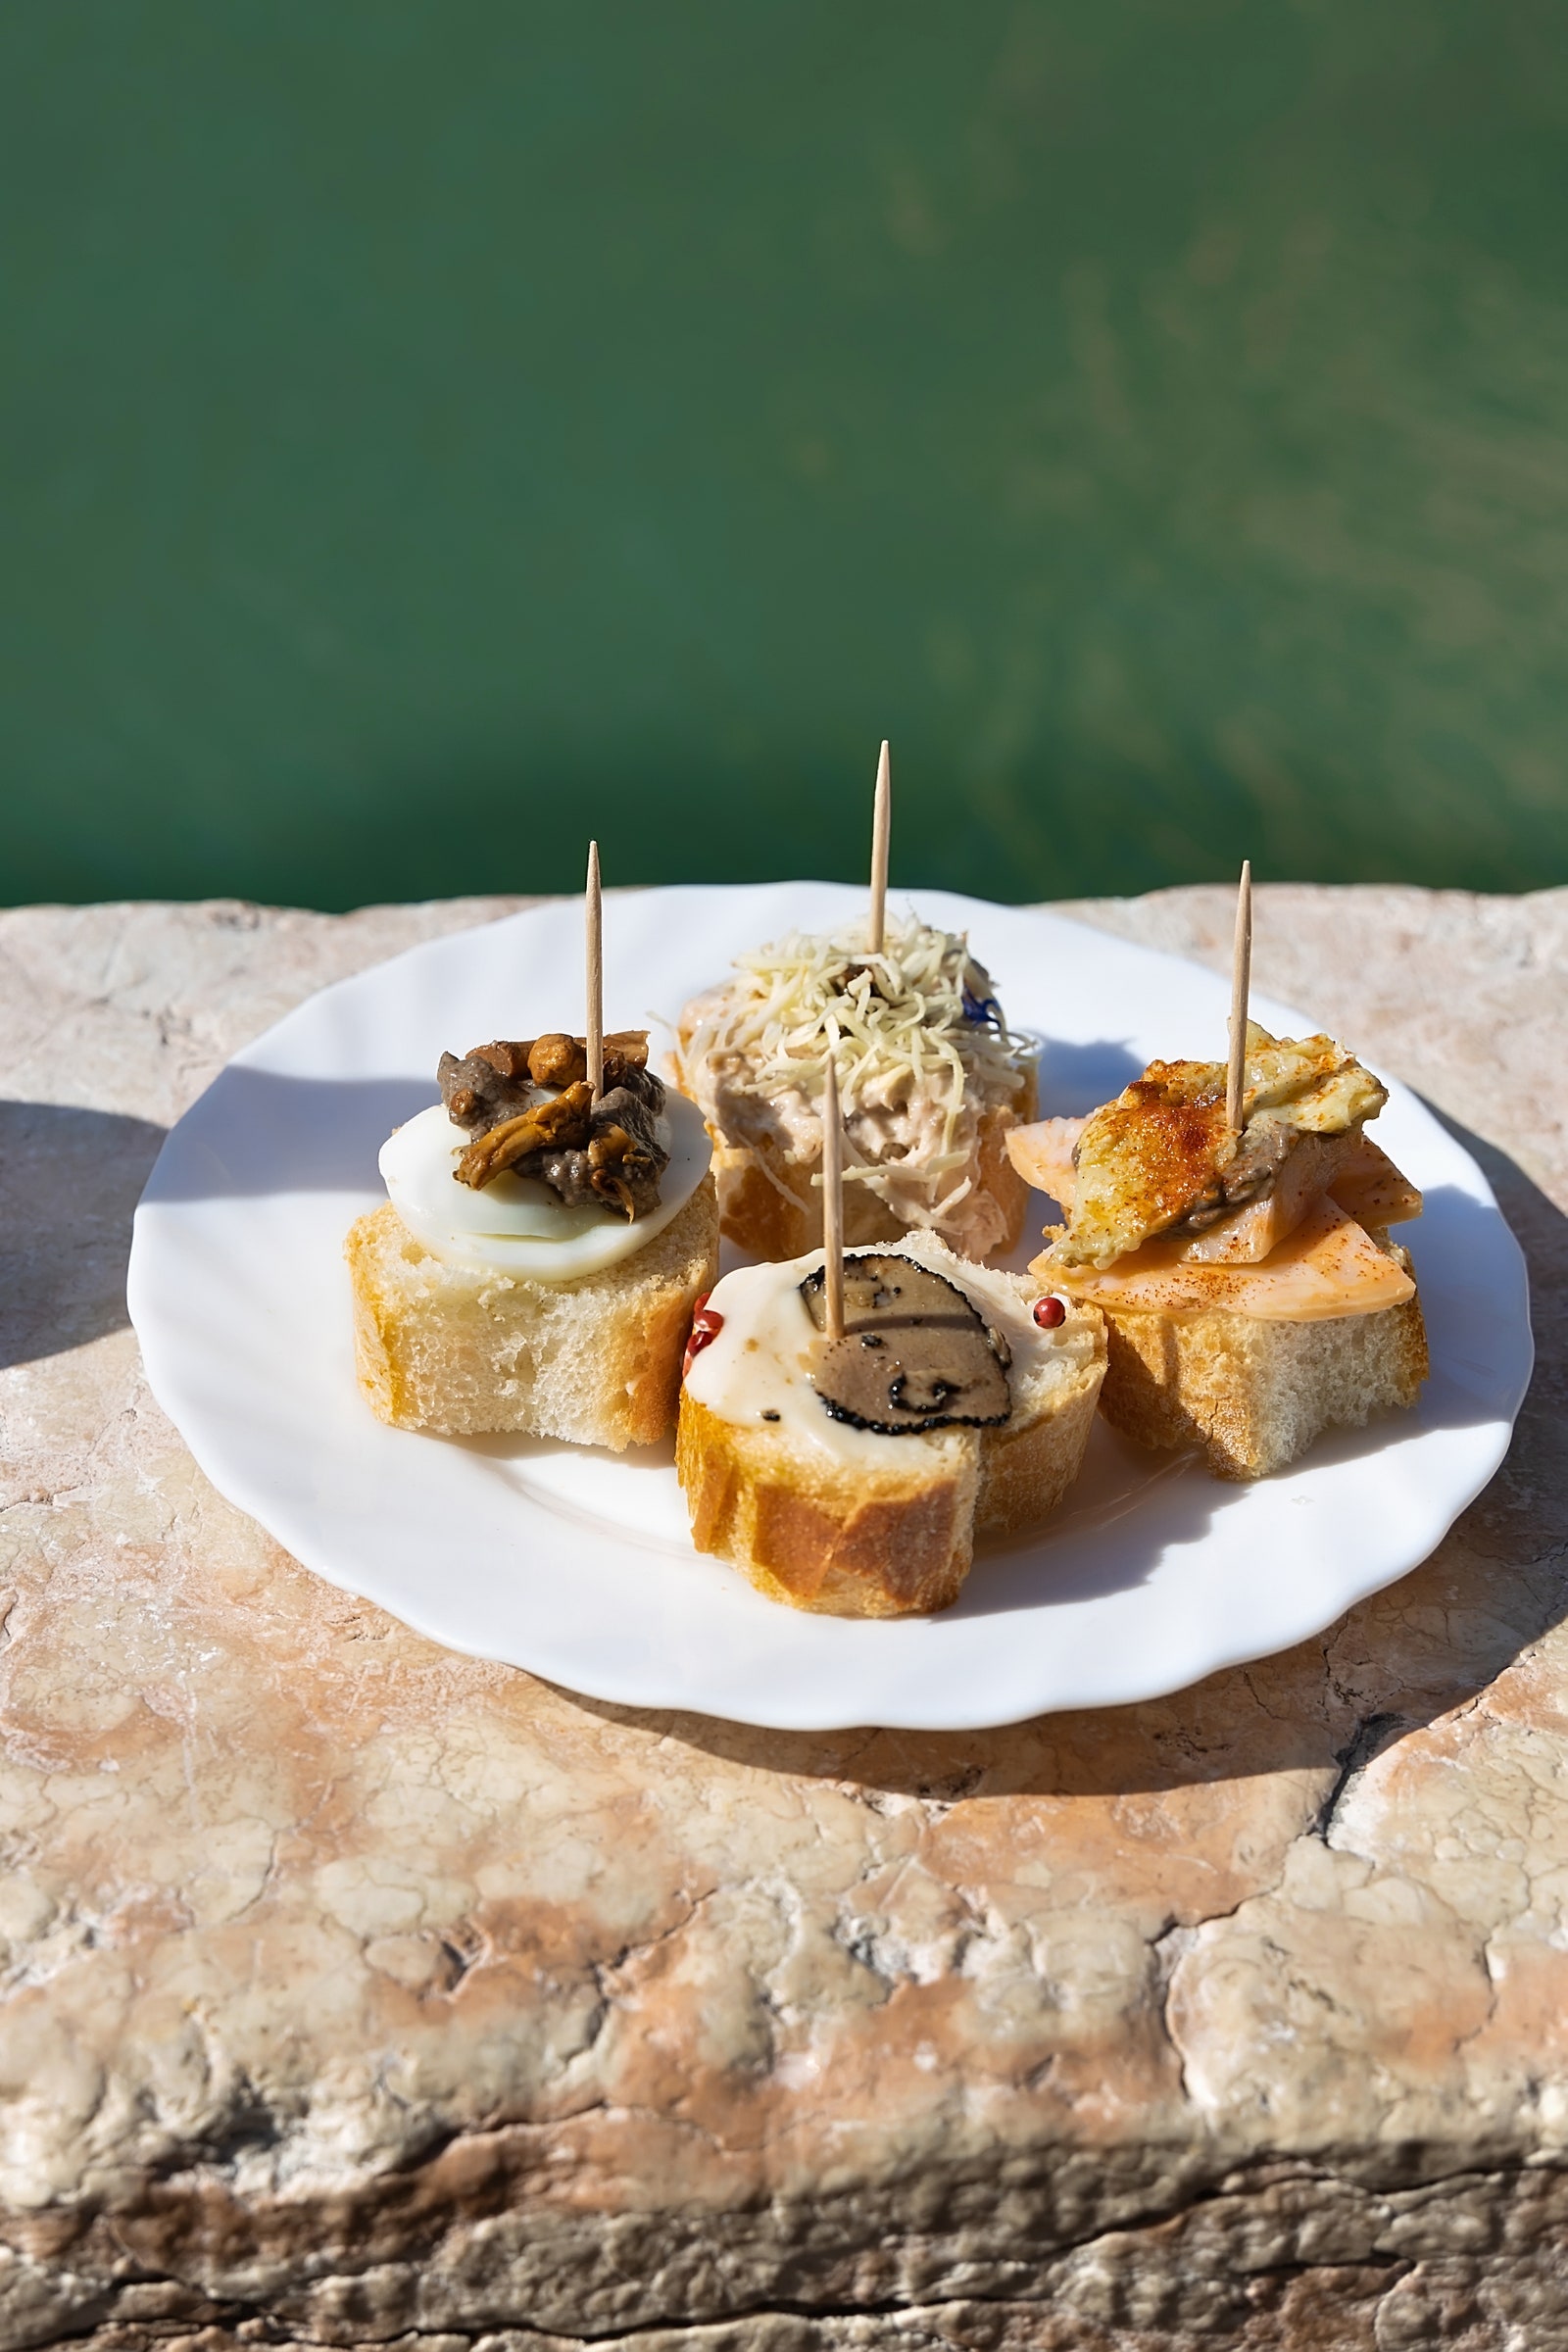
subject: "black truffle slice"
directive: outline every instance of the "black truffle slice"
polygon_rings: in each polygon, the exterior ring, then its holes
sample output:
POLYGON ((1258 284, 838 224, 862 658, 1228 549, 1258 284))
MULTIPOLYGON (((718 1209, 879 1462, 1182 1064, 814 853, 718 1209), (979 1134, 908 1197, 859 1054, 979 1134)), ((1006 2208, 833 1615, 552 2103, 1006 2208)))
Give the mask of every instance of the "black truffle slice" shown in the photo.
MULTIPOLYGON (((914 1434, 948 1426, 993 1427, 1006 1422, 1012 1405, 1006 1374, 1011 1355, 1003 1334, 988 1325, 962 1292, 944 1277, 894 1253, 862 1252, 845 1259, 845 1337, 841 1340, 819 1339, 812 1373, 813 1385, 827 1411, 836 1419, 885 1435, 914 1434)), ((820 1269, 802 1282, 801 1292, 818 1332, 825 1332, 825 1279, 820 1269)))

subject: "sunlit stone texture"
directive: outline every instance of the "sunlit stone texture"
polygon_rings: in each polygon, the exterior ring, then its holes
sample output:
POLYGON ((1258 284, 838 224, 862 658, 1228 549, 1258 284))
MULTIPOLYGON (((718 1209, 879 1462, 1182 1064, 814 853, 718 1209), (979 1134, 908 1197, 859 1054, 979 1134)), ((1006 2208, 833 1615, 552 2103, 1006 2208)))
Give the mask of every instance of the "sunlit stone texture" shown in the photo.
MULTIPOLYGON (((498 901, 377 910, 340 919, 229 906, 22 910, 0 916, 3 1396, 0 2342, 81 2338, 101 2352, 258 2343, 569 2352, 584 2339, 651 2352, 976 2347, 976 2352, 1327 2352, 1568 2344, 1568 1489, 1562 1327, 1568 1185, 1568 892, 1507 902, 1396 889, 1260 891, 1255 977, 1418 1088, 1473 1137, 1531 1256, 1542 1365, 1508 1465, 1429 1564, 1302 1647, 1154 1704, 972 1736, 782 1736, 587 1704, 517 1673, 450 1656, 306 1574, 208 1487, 145 1389, 122 1298, 129 1212, 163 1131, 235 1048, 312 990, 415 941, 503 910, 498 901)), ((1087 921, 1226 965, 1229 895, 1200 889, 1077 908, 1087 921)))

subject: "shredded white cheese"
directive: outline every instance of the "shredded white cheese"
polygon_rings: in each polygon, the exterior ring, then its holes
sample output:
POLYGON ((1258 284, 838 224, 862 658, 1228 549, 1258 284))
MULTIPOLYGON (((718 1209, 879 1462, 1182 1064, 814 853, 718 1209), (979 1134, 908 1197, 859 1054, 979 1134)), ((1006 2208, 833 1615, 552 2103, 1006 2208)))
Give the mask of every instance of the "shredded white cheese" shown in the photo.
POLYGON ((1014 1101, 1031 1047, 1005 1027, 989 976, 968 952, 967 938, 922 923, 912 915, 887 924, 882 951, 870 954, 863 924, 838 935, 796 934, 736 959, 736 979, 689 1005, 682 1022, 679 1053, 683 1083, 727 1142, 752 1145, 765 1131, 792 1161, 815 1161, 820 1155, 820 1100, 828 1055, 835 1061, 846 1131, 846 1178, 875 1190, 904 1223, 964 1234, 971 1248, 992 1246, 981 1235, 989 1203, 972 1200, 977 1172, 979 1123, 984 1112, 1014 1101))

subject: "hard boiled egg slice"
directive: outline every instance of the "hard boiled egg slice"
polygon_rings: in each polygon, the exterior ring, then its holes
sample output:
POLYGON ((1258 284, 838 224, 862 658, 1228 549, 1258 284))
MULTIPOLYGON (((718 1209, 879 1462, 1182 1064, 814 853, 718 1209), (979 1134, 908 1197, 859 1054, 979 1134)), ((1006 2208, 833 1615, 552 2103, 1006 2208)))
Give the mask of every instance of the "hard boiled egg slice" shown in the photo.
POLYGON ((701 1113, 691 1102, 670 1091, 659 1126, 660 1140, 670 1152, 657 1207, 630 1223, 612 1207, 567 1207, 543 1182, 505 1172, 478 1192, 455 1179, 456 1163, 470 1140, 438 1103, 397 1128, 382 1149, 378 1163, 392 1203, 405 1226, 431 1253, 447 1262, 563 1283, 599 1271, 641 1250, 680 1212, 708 1171, 712 1148, 701 1113))

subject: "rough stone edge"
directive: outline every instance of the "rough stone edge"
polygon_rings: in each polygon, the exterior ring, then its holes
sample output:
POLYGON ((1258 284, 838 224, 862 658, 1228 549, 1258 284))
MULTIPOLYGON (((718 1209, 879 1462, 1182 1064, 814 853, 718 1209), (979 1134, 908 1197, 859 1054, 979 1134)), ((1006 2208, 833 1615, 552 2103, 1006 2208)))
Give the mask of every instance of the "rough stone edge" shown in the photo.
MULTIPOLYGON (((921 2352, 1259 2352, 1311 2346, 1314 2352, 1416 2352, 1417 2346, 1568 2352, 1568 2271, 1559 2252, 1568 2229, 1568 2168, 1518 2165, 1382 2193, 1309 2167, 1280 2165, 1270 2178, 1222 2184, 1175 2209, 1031 2259, 1024 2244, 989 2291, 961 2258, 930 2294, 809 2297, 766 2292, 689 2321, 660 2311, 587 2335, 539 2323, 537 2292, 517 2281, 518 2311, 414 2325, 359 2301, 365 2280, 327 2275, 275 2301, 220 2295, 145 2266, 122 2243, 115 2277, 68 2278, 35 2263, 13 2262, 10 2323, 0 2316, 0 2343, 10 2352, 76 2340, 100 2352, 237 2352, 241 2345, 277 2346, 284 2352, 350 2352, 366 2343, 403 2345, 411 2352, 586 2352, 591 2344, 666 2352, 688 2343, 708 2352, 832 2352, 889 2341, 921 2352), (28 2321, 25 2271, 37 2292, 28 2321), (972 2272, 967 2293, 951 2272, 972 2272), (335 2326, 320 2306, 339 2304, 335 2326)), ((91 2230, 101 2257, 115 2245, 114 2221, 103 2216, 91 2230)))

